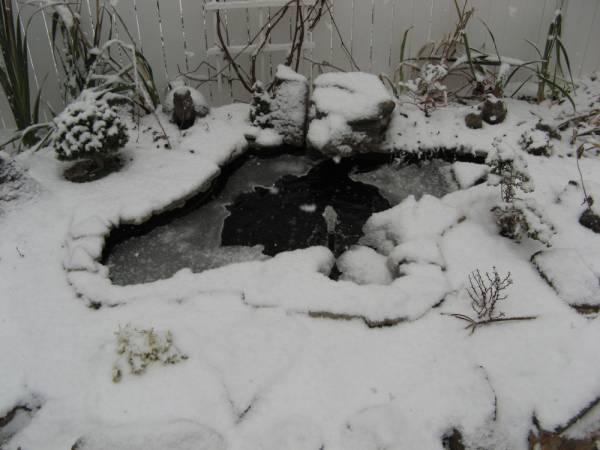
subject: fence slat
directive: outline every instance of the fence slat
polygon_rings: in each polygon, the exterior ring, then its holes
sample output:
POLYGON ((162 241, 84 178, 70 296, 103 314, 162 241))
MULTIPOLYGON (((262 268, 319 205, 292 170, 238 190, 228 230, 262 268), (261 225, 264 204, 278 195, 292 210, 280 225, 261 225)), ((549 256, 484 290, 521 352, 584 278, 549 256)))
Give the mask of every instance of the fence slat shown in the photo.
MULTIPOLYGON (((259 29, 259 14, 257 10, 246 8, 246 0, 122 0, 115 4, 128 32, 119 24, 115 32, 122 39, 129 33, 147 58, 153 70, 158 88, 163 92, 168 81, 182 71, 197 76, 200 88, 214 105, 237 100, 248 100, 249 96, 237 81, 223 83, 220 91, 217 83, 199 80, 214 76, 218 57, 207 57, 208 51, 216 42, 212 11, 206 11, 206 7, 224 9, 223 16, 229 27, 228 38, 233 45, 244 45, 259 29)), ((437 40, 453 30, 456 19, 454 0, 329 0, 336 27, 326 14, 313 33, 315 48, 305 55, 319 63, 323 62, 345 70, 355 70, 342 44, 344 43, 361 70, 392 74, 398 63, 402 37, 406 29, 412 26, 407 43, 406 56, 415 56, 426 40, 437 40)), ((560 0, 471 0, 469 4, 476 8, 476 15, 468 29, 471 45, 493 51, 491 41, 484 27, 476 18, 481 18, 493 29, 501 54, 524 59, 535 58, 535 51, 524 42, 526 38, 543 47, 549 23, 560 0)), ((576 77, 600 68, 600 56, 596 43, 600 41, 600 1, 568 0, 565 16, 564 38, 576 77)), ((61 69, 51 50, 48 16, 41 14, 32 21, 29 44, 32 87, 37 87, 47 75, 42 96, 56 111, 62 108, 60 87, 61 69)), ((275 48, 290 41, 294 24, 293 7, 273 32, 269 48, 275 48)), ((260 76, 269 79, 278 63, 284 62, 286 51, 279 51, 260 57, 265 69, 260 76)), ((85 27, 93 27, 96 0, 82 0, 82 22, 85 27)), ((265 22, 269 20, 285 0, 259 0, 265 22)), ((323 70, 333 70, 303 61, 300 67, 304 74, 310 76, 313 66, 323 70)), ((10 126, 11 117, 4 98, 1 107, 5 124, 10 126)), ((242 55, 239 60, 249 66, 251 55, 242 55)), ((30 8, 22 7, 25 19, 30 8)), ((234 76, 232 71, 226 70, 226 76, 234 76)), ((315 0, 301 0, 310 4, 315 0)))

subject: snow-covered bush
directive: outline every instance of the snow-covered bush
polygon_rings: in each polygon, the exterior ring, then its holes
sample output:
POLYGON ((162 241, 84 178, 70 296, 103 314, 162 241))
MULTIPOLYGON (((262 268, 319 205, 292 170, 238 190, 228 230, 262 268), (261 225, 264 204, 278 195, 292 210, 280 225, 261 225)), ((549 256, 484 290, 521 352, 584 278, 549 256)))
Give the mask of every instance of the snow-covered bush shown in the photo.
POLYGON ((118 355, 118 361, 113 365, 112 378, 115 383, 120 381, 123 375, 123 371, 122 366, 128 366, 130 373, 137 375, 143 374, 149 365, 156 362, 165 365, 176 364, 188 358, 187 355, 181 353, 179 349, 173 344, 173 338, 170 331, 162 332, 158 332, 152 329, 137 329, 128 325, 116 331, 116 351, 118 355))
POLYGON ((526 236, 544 243, 547 247, 551 246, 550 240, 555 233, 554 228, 546 216, 541 211, 533 199, 529 198, 525 199, 519 197, 519 193, 531 193, 534 189, 534 185, 524 160, 514 149, 497 140, 492 151, 488 155, 486 162, 490 167, 490 174, 488 178, 488 184, 494 186, 500 186, 502 201, 492 209, 495 215, 497 223, 500 229, 500 234, 519 242, 526 236))
POLYGON ((126 124, 121 120, 111 102, 115 97, 106 90, 86 89, 53 120, 53 130, 49 140, 54 148, 59 160, 74 160, 87 158, 95 160, 102 160, 115 155, 128 141, 128 134, 126 124))
POLYGON ((425 113, 428 117, 431 109, 435 108, 439 104, 447 104, 447 88, 444 81, 448 73, 448 67, 444 64, 426 64, 421 67, 419 75, 414 79, 405 82, 401 82, 400 85, 408 89, 409 94, 414 98, 415 102, 425 113))
POLYGON ((497 206, 492 209, 495 215, 497 223, 500 229, 500 234, 519 242, 526 236, 542 243, 549 247, 551 246, 551 239, 555 232, 554 228, 547 217, 542 213, 538 205, 532 198, 527 199, 516 199, 510 203, 504 203, 497 206))

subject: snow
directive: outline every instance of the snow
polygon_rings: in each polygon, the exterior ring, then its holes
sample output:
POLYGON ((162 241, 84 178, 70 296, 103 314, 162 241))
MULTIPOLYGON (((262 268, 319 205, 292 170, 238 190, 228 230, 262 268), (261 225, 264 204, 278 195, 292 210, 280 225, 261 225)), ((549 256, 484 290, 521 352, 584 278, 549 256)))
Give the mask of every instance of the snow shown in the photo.
POLYGON ((376 75, 360 72, 350 72, 348 73, 327 73, 319 75, 314 81, 314 88, 312 99, 318 111, 325 111, 332 115, 341 116, 346 122, 360 119, 367 116, 373 116, 379 113, 377 106, 382 102, 393 99, 383 84, 376 75))
POLYGON ((391 283, 393 278, 387 266, 387 258, 369 247, 361 246, 354 246, 343 254, 337 259, 337 266, 342 274, 340 279, 351 281, 361 285, 368 284, 375 284, 386 285, 391 283))
MULTIPOLYGON (((584 208, 582 186, 568 183, 580 178, 566 130, 548 159, 522 153, 517 140, 542 117, 552 124, 564 120, 569 105, 531 105, 508 99, 509 115, 505 123, 477 131, 464 127, 465 106, 438 107, 427 120, 420 111, 407 104, 396 115, 385 146, 419 154, 453 146, 467 154, 490 152, 498 136, 524 159, 537 188, 529 194, 556 225, 551 250, 530 239, 519 244, 498 235, 491 208, 500 200, 499 187, 480 184, 437 197, 408 198, 389 210, 373 216, 365 226, 365 258, 352 263, 355 269, 369 259, 392 268, 390 284, 361 285, 347 280, 336 282, 327 277, 335 261, 329 249, 316 247, 280 254, 268 260, 239 263, 196 274, 185 268, 168 279, 138 285, 116 286, 107 278, 107 268, 99 263, 106 231, 120 223, 138 223, 205 188, 225 164, 246 150, 247 105, 216 108, 183 136, 163 115, 159 115, 174 145, 172 150, 157 149, 148 132, 132 137, 123 152, 127 162, 121 171, 92 183, 73 185, 60 176, 65 167, 48 149, 19 155, 17 162, 38 187, 31 201, 12 203, 0 217, 0 353, 0 416, 21 403, 40 404, 31 421, 20 423, 10 441, 1 445, 7 449, 65 450, 83 436, 88 449, 123 448, 169 448, 183 450, 210 441, 211 449, 250 450, 299 450, 442 449, 441 438, 456 427, 470 446, 502 450, 525 450, 534 415, 546 430, 565 424, 595 398, 600 390, 600 360, 595 357, 600 331, 595 315, 583 316, 567 303, 580 300, 582 285, 587 299, 597 300, 592 279, 600 274, 600 243, 598 235, 577 223, 584 208), (144 329, 171 330, 176 345, 189 359, 177 365, 150 365, 146 373, 111 382, 116 353, 114 332, 128 324, 144 329), (536 320, 491 324, 470 335, 459 320, 444 314, 471 314, 470 301, 464 289, 468 274, 476 268, 486 272, 495 266, 503 274, 510 271, 514 280, 501 307, 506 316, 535 315, 536 320), (560 295, 540 276, 530 257, 543 249, 537 256, 561 291, 560 295)), ((586 185, 594 193, 600 161, 591 153, 579 162, 586 185)), ((154 117, 147 117, 141 127, 157 128, 154 117)), ((581 95, 575 99, 582 109, 592 99, 581 95)))
POLYGON ((205 426, 189 421, 180 420, 169 423, 142 424, 135 427, 127 426, 121 426, 107 427, 93 432, 85 436, 78 441, 77 448, 81 450, 163 450, 169 448, 184 450, 226 450, 226 445, 222 437, 215 431, 205 426))
POLYGON ((466 189, 473 186, 478 182, 485 179, 487 176, 489 171, 489 167, 485 165, 466 162, 455 162, 452 166, 452 172, 457 182, 461 189, 466 189))
POLYGON ((401 244, 397 246, 390 252, 387 264, 393 273, 401 272, 404 270, 402 266, 409 263, 431 264, 439 266, 441 268, 445 268, 445 262, 438 244, 435 239, 429 238, 419 238, 401 244))
POLYGON ((456 224, 462 217, 461 212, 455 208, 446 204, 434 197, 425 194, 418 202, 413 195, 408 197, 400 204, 388 210, 372 215, 363 228, 364 234, 363 243, 372 246, 387 255, 397 244, 415 239, 440 235, 456 224))
POLYGON ((306 82, 306 77, 296 72, 288 66, 281 64, 276 68, 276 78, 281 80, 290 81, 295 81, 303 83, 306 82))
POLYGON ((253 100, 254 110, 253 125, 246 133, 255 143, 257 147, 262 148, 274 147, 285 144, 297 147, 304 147, 307 123, 309 86, 308 80, 302 75, 295 72, 290 68, 284 65, 279 65, 276 72, 274 95, 270 94, 260 82, 254 86, 253 100))
POLYGON ((379 78, 375 75, 359 72, 348 73, 329 73, 321 74, 314 80, 314 84, 309 115, 310 120, 307 137, 309 145, 321 151, 328 151, 327 147, 334 147, 336 151, 329 151, 334 156, 348 156, 354 151, 352 147, 358 147, 358 151, 371 141, 383 137, 378 135, 374 136, 362 130, 355 132, 352 125, 361 121, 382 122, 387 119, 384 109, 388 105, 395 106, 393 99, 379 78))
POLYGON ((533 256, 532 260, 542 275, 557 292, 560 297, 568 303, 575 306, 579 305, 600 306, 600 273, 595 273, 583 259, 576 250, 570 249, 551 249, 553 250, 544 251, 533 256))

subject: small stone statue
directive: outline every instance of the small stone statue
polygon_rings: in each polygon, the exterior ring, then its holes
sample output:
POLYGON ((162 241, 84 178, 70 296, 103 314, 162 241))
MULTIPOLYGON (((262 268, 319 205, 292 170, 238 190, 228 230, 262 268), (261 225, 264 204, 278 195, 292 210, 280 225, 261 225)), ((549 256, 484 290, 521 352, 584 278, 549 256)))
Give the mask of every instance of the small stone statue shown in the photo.
POLYGON ((172 121, 182 130, 187 129, 194 125, 196 118, 196 114, 193 100, 189 89, 184 88, 180 88, 173 93, 173 108, 172 121))
POLYGON ((204 117, 209 113, 210 109, 203 95, 195 88, 186 85, 184 80, 178 78, 170 83, 170 89, 166 95, 163 105, 163 112, 171 115, 171 120, 182 130, 187 129, 194 125, 196 118, 200 118, 204 117))

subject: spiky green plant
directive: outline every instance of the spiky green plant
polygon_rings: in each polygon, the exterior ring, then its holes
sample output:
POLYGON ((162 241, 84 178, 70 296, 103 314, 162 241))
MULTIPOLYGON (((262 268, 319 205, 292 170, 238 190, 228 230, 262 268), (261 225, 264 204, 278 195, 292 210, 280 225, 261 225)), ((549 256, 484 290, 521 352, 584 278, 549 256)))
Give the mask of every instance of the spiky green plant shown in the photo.
POLYGON ((29 69, 27 41, 27 33, 22 30, 20 16, 13 11, 11 0, 0 0, 0 48, 2 55, 2 60, 0 66, 0 83, 8 101, 16 125, 19 130, 23 130, 38 122, 40 106, 41 88, 37 93, 32 103, 33 91, 29 78, 29 69))
POLYGON ((123 20, 113 6, 101 0, 95 0, 95 4, 92 30, 88 34, 80 22, 82 7, 82 0, 77 0, 67 3, 54 3, 49 5, 52 10, 52 46, 57 59, 60 63, 65 76, 63 89, 66 103, 75 98, 85 89, 94 87, 99 75, 117 75, 126 81, 134 90, 133 100, 146 112, 152 112, 160 102, 152 71, 148 62, 142 53, 135 47, 134 40, 123 20), (129 43, 115 38, 115 30, 119 22, 127 36, 129 43), (133 47, 134 51, 123 51, 123 47, 133 47))
POLYGON ((560 6, 555 12, 554 17, 549 27, 543 53, 536 44, 530 41, 526 41, 534 47, 541 61, 537 68, 536 73, 538 79, 537 102, 545 101, 547 88, 550 87, 551 96, 555 99, 563 97, 569 100, 575 110, 575 104, 571 97, 570 93, 575 89, 570 62, 567 50, 562 41, 563 23, 563 9, 565 1, 562 0, 560 6))

